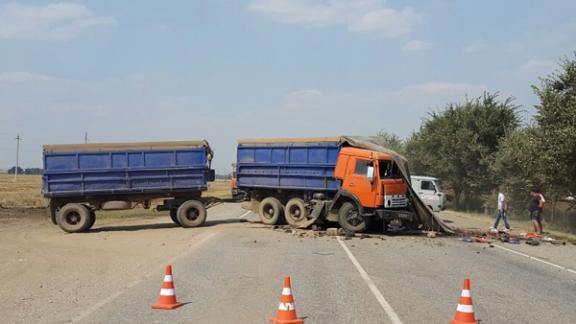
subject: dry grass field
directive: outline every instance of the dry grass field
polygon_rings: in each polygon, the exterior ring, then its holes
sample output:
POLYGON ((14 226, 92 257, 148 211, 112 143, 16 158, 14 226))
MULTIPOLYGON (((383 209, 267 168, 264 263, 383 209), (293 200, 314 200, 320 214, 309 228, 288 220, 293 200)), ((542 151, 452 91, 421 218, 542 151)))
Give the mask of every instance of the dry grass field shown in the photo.
POLYGON ((41 193, 42 177, 38 175, 18 175, 16 183, 14 180, 14 175, 2 173, 0 173, 0 208, 42 208, 47 206, 47 200, 43 198, 41 193))
MULTIPOLYGON (((9 174, 0 173, 0 208, 43 208, 47 206, 47 200, 43 198, 41 193, 42 177, 37 175, 19 175, 15 183, 14 176, 9 174)), ((231 198, 230 181, 218 180, 209 184, 209 189, 202 195, 206 197, 231 198)))

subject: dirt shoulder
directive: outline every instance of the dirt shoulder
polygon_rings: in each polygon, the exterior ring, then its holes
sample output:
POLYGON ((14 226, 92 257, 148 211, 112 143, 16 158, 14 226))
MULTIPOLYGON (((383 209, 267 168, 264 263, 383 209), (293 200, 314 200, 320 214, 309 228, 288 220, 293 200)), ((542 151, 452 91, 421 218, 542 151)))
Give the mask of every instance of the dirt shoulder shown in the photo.
POLYGON ((0 279, 4 284, 0 286, 0 312, 4 323, 54 323, 67 322, 81 310, 89 308, 127 284, 126 278, 137 279, 163 266, 166 261, 185 252, 197 236, 211 228, 205 227, 191 231, 181 228, 177 228, 166 214, 158 214, 155 218, 143 214, 141 218, 113 219, 98 219, 94 230, 88 233, 68 234, 51 224, 44 210, 4 210, 0 211, 0 279))
MULTIPOLYGON (((547 235, 563 241, 566 244, 554 245, 550 243, 544 242, 537 246, 532 246, 525 244, 525 241, 521 241, 520 244, 513 244, 496 241, 495 244, 527 255, 565 267, 576 270, 576 236, 574 235, 555 231, 550 231, 547 235)), ((452 227, 465 230, 487 230, 493 225, 494 219, 480 214, 473 214, 450 211, 443 211, 438 215, 452 227)), ((521 221, 511 220, 511 234, 518 234, 524 232, 532 232, 533 230, 531 223, 526 221, 521 221)), ((484 244, 482 243, 463 243, 461 244, 484 244)), ((503 228, 503 224, 500 224, 501 228, 503 228)))
MULTIPOLYGON (((452 227, 463 229, 474 229, 487 230, 494 224, 495 218, 481 214, 457 212, 455 211, 444 211, 438 214, 440 217, 452 227)), ((534 230, 531 222, 527 220, 509 220, 512 229, 512 233, 533 232, 534 230)), ((572 242, 576 242, 576 235, 547 228, 544 222, 544 231, 555 238, 566 240, 572 242)), ((500 229, 504 228, 503 220, 500 223, 500 229)))

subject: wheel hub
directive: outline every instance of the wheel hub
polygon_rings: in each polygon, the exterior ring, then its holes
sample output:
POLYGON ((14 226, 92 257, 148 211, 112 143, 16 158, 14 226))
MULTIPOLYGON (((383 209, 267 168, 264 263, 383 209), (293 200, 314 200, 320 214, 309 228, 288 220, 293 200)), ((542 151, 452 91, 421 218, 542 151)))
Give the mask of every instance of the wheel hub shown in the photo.
POLYGON ((75 212, 72 212, 67 215, 66 216, 66 222, 71 225, 75 225, 79 223, 80 219, 81 218, 79 214, 75 212))
POLYGON ((199 211, 194 208, 191 208, 186 214, 187 219, 192 221, 196 219, 199 215, 199 211))
POLYGON ((363 220, 362 218, 356 210, 351 210, 348 214, 346 218, 349 224, 354 225, 352 226, 357 226, 363 222, 363 220))

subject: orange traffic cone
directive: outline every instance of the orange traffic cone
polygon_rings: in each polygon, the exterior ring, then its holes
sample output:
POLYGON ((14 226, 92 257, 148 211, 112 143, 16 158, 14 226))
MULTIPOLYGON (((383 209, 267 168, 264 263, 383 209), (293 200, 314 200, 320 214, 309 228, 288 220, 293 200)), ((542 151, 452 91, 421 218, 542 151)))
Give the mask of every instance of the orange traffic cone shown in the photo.
POLYGON ((291 290, 291 285, 290 276, 284 278, 284 285, 277 312, 276 318, 270 320, 270 324, 303 324, 304 320, 298 318, 295 310, 294 301, 291 290))
POLYGON ((170 264, 166 268, 166 272, 160 293, 159 299, 156 304, 151 305, 152 309, 157 309, 170 310, 174 309, 183 305, 182 303, 178 303, 176 299, 175 291, 173 281, 172 272, 172 268, 170 264))
POLYGON ((476 324, 478 323, 475 318, 470 291, 470 282, 469 278, 465 278, 464 285, 454 318, 450 323, 453 324, 476 324))

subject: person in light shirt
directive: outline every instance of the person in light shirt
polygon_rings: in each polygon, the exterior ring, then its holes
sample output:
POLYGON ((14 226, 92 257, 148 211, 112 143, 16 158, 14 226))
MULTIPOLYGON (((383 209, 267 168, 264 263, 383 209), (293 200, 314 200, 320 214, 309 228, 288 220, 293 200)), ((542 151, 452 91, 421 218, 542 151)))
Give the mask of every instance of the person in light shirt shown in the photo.
POLYGON ((510 226, 508 221, 508 217, 506 212, 507 208, 507 205, 505 196, 500 190, 500 188, 496 188, 495 190, 497 194, 497 209, 496 220, 494 225, 492 229, 494 230, 498 230, 499 223, 502 218, 503 221, 505 226, 505 230, 507 233, 510 229, 510 226))

